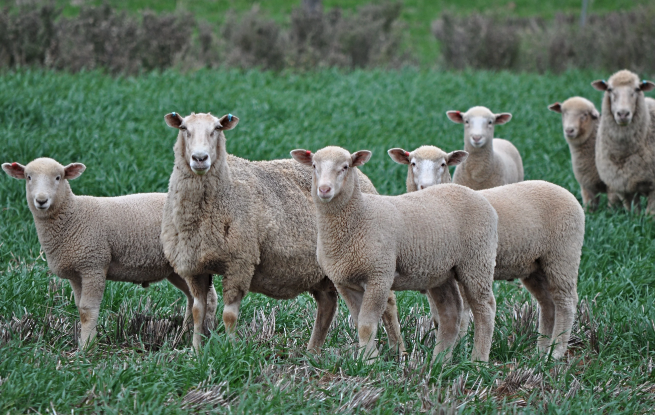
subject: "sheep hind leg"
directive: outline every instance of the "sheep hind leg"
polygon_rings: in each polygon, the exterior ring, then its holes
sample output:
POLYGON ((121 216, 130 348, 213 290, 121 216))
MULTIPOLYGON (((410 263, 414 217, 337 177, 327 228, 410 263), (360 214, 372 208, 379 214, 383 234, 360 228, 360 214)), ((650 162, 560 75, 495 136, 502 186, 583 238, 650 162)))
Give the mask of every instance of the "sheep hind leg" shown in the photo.
POLYGON ((536 271, 526 278, 522 279, 522 283, 526 288, 534 297, 538 303, 540 308, 539 315, 539 323, 538 330, 540 335, 537 344, 538 351, 541 355, 548 353, 552 341, 553 331, 555 323, 556 310, 556 306, 552 296, 548 288, 548 283, 545 278, 545 275, 540 271, 536 271))
POLYGON ((655 190, 651 191, 648 195, 648 201, 646 211, 647 214, 651 215, 655 215, 655 190))
MULTIPOLYGON (((462 302, 462 308, 460 324, 459 335, 458 340, 464 338, 468 332, 468 328, 470 324, 471 316, 471 311, 470 306, 466 298, 463 286, 458 283, 458 288, 462 302)), ((431 296, 427 294, 428 301, 430 308, 432 316, 433 321, 436 329, 439 325, 439 313, 435 304, 431 296)))
POLYGON ((193 317, 192 312, 194 300, 193 296, 185 280, 177 274, 173 273, 167 277, 167 280, 177 288, 183 292, 187 298, 187 305, 183 324, 186 330, 187 324, 191 322, 193 317))
POLYGON ((213 277, 210 273, 206 276, 209 280, 209 287, 207 299, 207 308, 206 315, 204 321, 205 326, 207 330, 211 331, 216 329, 216 312, 218 304, 218 296, 215 289, 213 282, 213 277))
POLYGON ((436 343, 431 364, 434 364, 438 354, 446 351, 446 359, 449 360, 452 356, 452 352, 459 336, 462 316, 463 305, 462 300, 457 283, 451 278, 450 280, 438 287, 429 289, 427 293, 431 308, 432 315, 435 322, 439 320, 436 343))
POLYGON ((475 326, 474 334, 473 349, 471 356, 472 362, 477 360, 487 362, 489 358, 494 328, 494 323, 496 311, 496 302, 493 293, 493 262, 482 269, 481 266, 473 270, 459 269, 457 272, 458 279, 464 289, 464 292, 471 309, 475 326))
POLYGON ((330 291, 316 290, 311 292, 317 303, 317 308, 316 317, 310 340, 307 348, 309 352, 320 353, 321 348, 325 341, 331 324, 337 309, 338 301, 338 297, 336 291, 330 291))
POLYGON ((398 313, 396 299, 394 292, 391 290, 387 302, 387 306, 382 316, 382 320, 386 330, 390 349, 397 352, 402 356, 407 354, 403 338, 401 332, 398 317, 398 313))

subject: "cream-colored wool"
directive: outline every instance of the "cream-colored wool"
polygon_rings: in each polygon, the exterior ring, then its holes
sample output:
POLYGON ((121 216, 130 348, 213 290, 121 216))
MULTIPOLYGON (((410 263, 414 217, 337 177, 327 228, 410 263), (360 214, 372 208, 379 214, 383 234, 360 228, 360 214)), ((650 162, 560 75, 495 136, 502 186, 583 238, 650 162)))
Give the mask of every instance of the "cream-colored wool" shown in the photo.
POLYGON ((495 114, 485 107, 478 106, 470 109, 464 113, 457 111, 448 111, 447 115, 450 120, 456 123, 464 124, 464 137, 465 149, 469 155, 467 159, 457 166, 453 178, 453 182, 476 190, 480 190, 522 181, 525 177, 520 153, 512 143, 503 139, 494 138, 494 126, 506 123, 511 120, 511 114, 507 113, 495 114))
POLYGON ((595 154, 596 140, 600 115, 592 102, 582 97, 572 97, 561 103, 557 102, 549 106, 550 110, 561 114, 564 136, 569 146, 574 175, 580 186, 584 206, 590 211, 594 211, 598 206, 600 194, 607 192, 607 187, 600 177, 596 167, 595 154))
MULTIPOLYGON (((566 351, 577 305, 577 279, 585 228, 585 215, 574 195, 557 185, 543 181, 527 181, 479 191, 491 203, 498 215, 498 247, 494 276, 494 280, 508 280, 519 278, 540 304, 539 332, 542 336, 538 341, 538 350, 545 354, 554 345, 552 356, 560 359, 566 351)), ((459 331, 465 333, 468 323, 468 312, 464 302, 464 319, 459 331)), ((450 183, 449 175, 442 182, 450 183)), ((408 192, 415 191, 408 186, 408 192)), ((422 178, 418 180, 430 181, 422 178)))
POLYGON ((494 324, 495 302, 492 290, 493 270, 497 245, 497 215, 488 202, 474 191, 459 185, 434 186, 426 190, 399 196, 384 196, 361 193, 358 168, 370 158, 371 152, 361 151, 352 154, 339 147, 326 147, 313 155, 305 150, 295 150, 290 153, 301 164, 314 167, 312 194, 318 217, 318 260, 345 300, 358 327, 359 345, 367 356, 376 356, 377 323, 384 310, 390 290, 414 290, 427 291, 442 317, 434 353, 447 352, 449 356, 458 336, 462 305, 455 280, 461 283, 474 315, 475 327, 473 360, 488 361, 494 324))
POLYGON ((396 163, 409 165, 406 184, 409 193, 411 191, 421 190, 427 187, 443 183, 450 183, 451 179, 450 173, 448 167, 457 165, 464 161, 469 156, 466 151, 459 150, 447 153, 436 147, 427 145, 422 146, 411 152, 406 151, 401 148, 396 148, 388 150, 389 155, 396 163))
MULTIPOLYGON (((235 330, 241 300, 249 292, 261 293, 276 299, 291 299, 304 292, 310 292, 317 301, 318 309, 308 349, 319 352, 337 308, 337 292, 316 261, 316 214, 311 198, 311 169, 289 160, 261 161, 253 162, 227 154, 224 131, 234 128, 238 122, 238 117, 226 115, 219 119, 209 114, 192 114, 184 118, 175 113, 166 115, 168 125, 180 130, 175 147, 175 164, 170 180, 168 198, 165 205, 161 236, 166 256, 179 274, 188 282, 195 300, 193 308, 195 325, 193 344, 196 349, 200 344, 207 283, 198 275, 217 274, 223 275, 223 320, 229 333, 235 330)), ((388 295, 388 308, 383 317, 391 347, 404 351, 397 315, 394 293, 388 295)), ((368 192, 377 193, 367 177, 361 176, 368 192)))
POLYGON ((655 83, 648 81, 641 81, 637 75, 627 70, 621 70, 612 75, 607 82, 600 80, 591 83, 597 90, 604 91, 596 147, 596 165, 601 179, 607 184, 608 194, 616 195, 628 209, 633 205, 639 208, 639 195, 648 197, 647 213, 655 214, 655 121, 655 101, 645 98, 644 93, 655 88, 655 83))
MULTIPOLYGON (((80 347, 86 346, 95 336, 98 316, 106 280, 140 283, 144 286, 166 278, 187 295, 187 319, 191 314, 193 298, 184 280, 174 272, 164 255, 159 237, 165 194, 152 193, 115 197, 75 196, 67 181, 79 177, 85 169, 84 164, 74 163, 65 167, 51 158, 39 158, 24 166, 17 163, 5 163, 1 166, 7 174, 18 179, 25 179, 28 205, 33 215, 39 240, 51 271, 61 278, 69 280, 80 315, 81 323, 80 347)), ((211 286, 210 291, 209 307, 215 310, 217 303, 216 293, 211 286)), ((208 317, 204 324, 213 326, 213 318, 208 317)))

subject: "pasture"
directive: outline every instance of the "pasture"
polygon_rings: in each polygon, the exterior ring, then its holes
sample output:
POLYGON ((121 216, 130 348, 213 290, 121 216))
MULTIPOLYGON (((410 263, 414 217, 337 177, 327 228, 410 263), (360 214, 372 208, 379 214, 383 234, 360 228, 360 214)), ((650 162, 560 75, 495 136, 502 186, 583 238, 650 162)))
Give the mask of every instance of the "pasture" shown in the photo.
MULTIPOLYGON (((237 342, 227 340, 221 323, 197 357, 190 347, 190 337, 179 336, 184 297, 167 281, 144 288, 131 284, 108 282, 100 313, 97 343, 87 352, 78 352, 74 340, 79 319, 68 283, 49 273, 25 199, 24 183, 2 175, 0 186, 0 412, 79 413, 181 413, 209 408, 232 413, 322 413, 329 412, 414 413, 421 411, 443 413, 501 412, 506 413, 648 413, 655 405, 655 266, 655 228, 651 217, 604 207, 586 217, 586 233, 579 275, 579 305, 567 359, 555 362, 536 356, 537 305, 517 281, 494 283, 497 306, 496 325, 489 365, 468 362, 473 332, 457 346, 452 363, 429 365, 434 341, 426 298, 417 292, 397 293, 401 327, 410 357, 399 364, 388 350, 372 367, 352 357, 357 336, 342 302, 320 357, 305 353, 316 304, 308 294, 289 301, 277 301, 252 293, 242 303, 237 342)), ((111 78, 98 72, 66 73, 23 71, 0 74, 0 162, 26 162, 45 155, 64 163, 83 162, 88 170, 70 185, 77 195, 112 196, 138 192, 165 191, 173 164, 172 147, 177 133, 164 124, 165 113, 211 112, 218 116, 229 112, 241 118, 237 128, 226 133, 228 152, 251 160, 287 158, 291 149, 304 148, 314 151, 326 145, 340 145, 350 150, 372 149, 373 159, 362 168, 383 195, 404 193, 406 170, 387 157, 386 150, 395 146, 410 150, 427 143, 449 151, 462 147, 462 127, 447 120, 445 112, 483 104, 495 112, 512 112, 512 121, 496 129, 496 136, 512 140, 523 156, 526 179, 544 179, 562 186, 581 199, 572 171, 568 147, 562 135, 560 116, 547 110, 548 105, 577 94, 590 98, 600 110, 601 94, 589 86, 592 80, 609 76, 604 73, 567 72, 560 76, 482 72, 442 73, 404 69, 396 72, 370 71, 324 71, 306 74, 227 71, 201 71, 185 75, 176 72, 152 73, 136 78, 111 78)), ((220 296, 220 277, 214 281, 220 296)))

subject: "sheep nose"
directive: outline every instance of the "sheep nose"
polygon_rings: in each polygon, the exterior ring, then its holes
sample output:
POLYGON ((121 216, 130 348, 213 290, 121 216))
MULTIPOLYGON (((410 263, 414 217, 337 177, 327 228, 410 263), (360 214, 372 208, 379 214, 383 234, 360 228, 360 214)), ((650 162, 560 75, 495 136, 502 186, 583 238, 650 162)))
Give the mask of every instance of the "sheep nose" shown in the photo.
POLYGON ((48 199, 47 198, 43 199, 37 198, 35 200, 38 206, 42 206, 46 204, 48 201, 48 199))
POLYGON ((192 154, 192 159, 197 162, 200 163, 201 163, 207 160, 209 156, 208 153, 204 152, 200 152, 192 154))
POLYGON ((483 137, 480 135, 472 135, 471 137, 475 142, 479 142, 481 141, 483 137))
POLYGON ((326 194, 330 192, 331 191, 331 187, 327 185, 322 185, 321 187, 320 185, 318 189, 321 194, 326 194))
POLYGON ((628 118, 630 115, 631 114, 630 111, 626 110, 620 110, 622 111, 618 111, 617 114, 620 118, 628 118))
POLYGON ((575 130, 572 128, 567 128, 565 131, 566 133, 570 135, 574 133, 575 130))

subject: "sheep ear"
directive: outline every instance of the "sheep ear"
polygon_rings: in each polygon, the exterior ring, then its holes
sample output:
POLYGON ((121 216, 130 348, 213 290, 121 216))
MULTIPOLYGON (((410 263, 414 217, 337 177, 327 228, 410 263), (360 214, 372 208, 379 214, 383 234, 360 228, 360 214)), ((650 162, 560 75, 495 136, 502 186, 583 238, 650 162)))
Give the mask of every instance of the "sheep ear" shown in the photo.
POLYGON ((561 113, 562 113, 562 111, 561 104, 558 102, 555 103, 548 106, 548 109, 554 112, 561 113))
POLYGON ((463 117, 460 111, 450 111, 446 112, 447 117, 452 121, 456 123, 460 123, 460 124, 464 123, 463 117))
POLYGON ((595 80, 597 81, 593 81, 591 84, 596 90, 601 91, 606 91, 608 88, 608 86, 605 80, 595 80))
POLYGON ((651 82, 653 81, 647 81, 645 80, 640 83, 640 87, 641 91, 645 92, 653 90, 655 87, 655 83, 651 82))
POLYGON ((462 150, 458 150, 447 154, 447 165, 450 166, 458 165, 467 159, 468 155, 469 155, 468 152, 462 150))
POLYGON ((183 119, 178 113, 174 112, 170 113, 165 116, 165 120, 167 124, 169 127, 179 129, 179 128, 183 121, 183 119))
POLYGON ((220 123, 219 129, 223 131, 227 131, 232 129, 237 126, 238 122, 239 122, 239 118, 231 114, 227 114, 225 115, 219 119, 219 123, 220 123))
POLYGON ((85 171, 86 167, 84 164, 80 163, 72 163, 64 167, 65 174, 64 178, 68 180, 72 180, 77 178, 85 171))
POLYGON ((297 149, 290 152, 290 153, 293 159, 300 163, 308 166, 312 166, 313 164, 313 154, 308 150, 301 149, 297 149))
POLYGON ((392 160, 393 160, 397 163, 402 164, 406 164, 406 165, 410 163, 410 153, 401 148, 395 148, 388 150, 388 153, 392 160))
POLYGON ((601 116, 600 115, 596 108, 594 108, 590 110, 590 115, 592 118, 593 119, 597 119, 601 116))
POLYGON ((372 152, 367 150, 361 150, 356 152, 351 155, 352 163, 352 167, 357 167, 362 165, 369 161, 372 155, 372 152))
POLYGON ((12 163, 2 163, 2 169, 10 176, 17 179, 25 179, 25 173, 24 175, 25 168, 22 164, 16 162, 12 163))
POLYGON ((506 123, 510 121, 512 117, 512 113, 502 113, 498 114, 495 114, 495 119, 494 124, 497 125, 501 125, 506 123))

